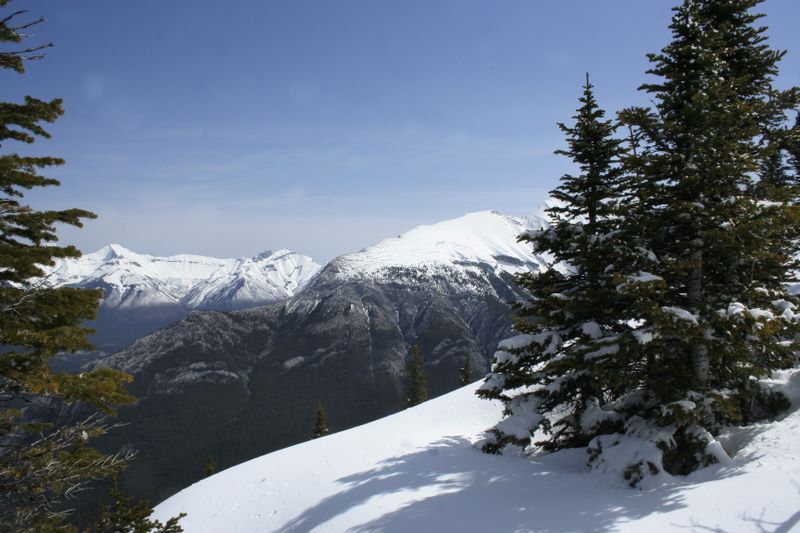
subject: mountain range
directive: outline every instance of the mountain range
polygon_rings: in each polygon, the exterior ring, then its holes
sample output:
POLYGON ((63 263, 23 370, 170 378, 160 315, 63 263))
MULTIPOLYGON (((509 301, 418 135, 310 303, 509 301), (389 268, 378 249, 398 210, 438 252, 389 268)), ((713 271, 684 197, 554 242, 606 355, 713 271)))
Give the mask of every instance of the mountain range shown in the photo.
POLYGON ((118 421, 124 424, 96 444, 109 451, 132 446, 140 453, 119 481, 132 494, 160 499, 201 478, 208 458, 224 467, 310 438, 317 406, 324 405, 332 428, 345 429, 400 410, 405 406, 405 368, 411 347, 418 344, 423 352, 431 397, 457 388, 459 369, 469 357, 478 377, 487 367, 498 342, 512 331, 508 303, 524 297, 512 279, 515 273, 542 269, 548 259, 531 253, 530 245, 516 241, 520 234, 542 227, 542 217, 516 218, 488 211, 416 228, 355 253, 343 255, 331 261, 288 299, 261 307, 233 312, 200 311, 138 340, 125 349, 91 363, 90 367, 111 366, 130 372, 135 378, 130 390, 139 400, 135 406, 120 409, 118 421))
POLYGON ((286 299, 303 287, 322 268, 309 257, 287 250, 269 251, 250 258, 222 259, 188 254, 160 257, 137 253, 115 243, 76 259, 60 260, 52 267, 45 268, 45 280, 49 285, 102 289, 103 298, 96 322, 90 325, 99 331, 92 339, 101 352, 111 352, 122 348, 137 338, 184 317, 194 310, 228 311, 258 306, 286 299))

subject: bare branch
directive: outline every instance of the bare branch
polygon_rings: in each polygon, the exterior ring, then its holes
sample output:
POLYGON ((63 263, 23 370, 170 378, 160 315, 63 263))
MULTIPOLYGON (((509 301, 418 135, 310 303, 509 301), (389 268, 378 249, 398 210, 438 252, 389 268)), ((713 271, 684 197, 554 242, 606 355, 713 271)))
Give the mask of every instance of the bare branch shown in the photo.
MULTIPOLYGON (((12 19, 19 15, 28 13, 28 10, 19 10, 17 11, 12 13, 8 16, 0 21, 0 25, 6 24, 8 22, 12 19)), ((12 30, 15 28, 11 28, 12 30)))
MULTIPOLYGON (((39 51, 44 49, 53 47, 54 46, 52 42, 34 47, 30 47, 24 50, 5 52, 5 53, 18 56, 30 53, 39 51)), ((36 57, 44 57, 42 56, 32 56, 27 59, 32 59, 36 57)))
POLYGON ((40 17, 40 18, 33 21, 29 23, 11 28, 14 32, 15 31, 26 29, 38 24, 45 22, 45 18, 44 17, 40 17))

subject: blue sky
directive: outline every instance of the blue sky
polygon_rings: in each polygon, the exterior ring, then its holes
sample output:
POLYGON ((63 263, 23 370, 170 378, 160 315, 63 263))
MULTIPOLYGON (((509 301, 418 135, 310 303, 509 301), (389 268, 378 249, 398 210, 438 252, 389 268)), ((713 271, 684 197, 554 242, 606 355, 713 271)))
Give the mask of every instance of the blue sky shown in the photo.
MULTIPOLYGON (((111 241, 152 254, 194 253, 229 257, 253 255, 267 249, 290 248, 324 261, 420 225, 487 208, 518 216, 530 213, 571 165, 552 151, 564 145, 556 121, 567 121, 576 107, 584 72, 590 72, 601 105, 610 112, 648 100, 635 90, 645 79, 646 55, 667 44, 671 0, 480 1, 458 0, 232 1, 185 0, 122 2, 103 0, 15 0, 11 6, 46 16, 48 23, 35 28, 36 39, 56 43, 45 60, 29 64, 26 75, 4 74, 3 101, 26 95, 64 98, 66 114, 52 129, 53 139, 14 150, 65 157, 67 165, 51 173, 63 186, 28 196, 36 207, 83 207, 101 216, 80 231, 64 230, 62 239, 90 252, 111 241)), ((768 0, 763 6, 772 46, 790 51, 781 66, 779 86, 800 85, 800 4, 794 0, 768 0)))

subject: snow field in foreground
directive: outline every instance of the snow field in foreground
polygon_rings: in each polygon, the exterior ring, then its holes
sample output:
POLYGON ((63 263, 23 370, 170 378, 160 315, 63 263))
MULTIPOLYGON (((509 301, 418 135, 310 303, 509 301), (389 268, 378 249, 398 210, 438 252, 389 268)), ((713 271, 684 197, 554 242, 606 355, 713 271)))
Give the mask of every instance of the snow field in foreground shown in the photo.
MULTIPOLYGON (((474 397, 476 383, 411 409, 365 425, 268 454, 229 469, 189 487, 157 506, 154 515, 162 521, 183 511, 189 514, 181 522, 186 532, 347 532, 364 531, 409 532, 516 532, 617 531, 640 532, 663 531, 800 531, 800 412, 794 412, 781 421, 732 430, 721 439, 729 452, 736 452, 729 465, 709 467, 684 478, 673 478, 646 490, 629 489, 622 481, 587 471, 585 449, 569 450, 538 457, 484 455, 472 445, 480 439, 481 432, 500 420, 501 405, 474 397)), ((799 390, 800 373, 784 373, 782 379, 791 395, 799 390)))

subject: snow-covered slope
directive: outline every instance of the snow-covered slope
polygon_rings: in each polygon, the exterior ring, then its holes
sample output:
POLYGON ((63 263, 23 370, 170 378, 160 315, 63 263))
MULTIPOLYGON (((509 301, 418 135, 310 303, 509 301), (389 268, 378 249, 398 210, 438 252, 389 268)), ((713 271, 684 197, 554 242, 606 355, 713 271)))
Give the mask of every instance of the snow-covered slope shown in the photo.
MULTIPOLYGON (((473 446, 481 431, 499 420, 501 406, 474 397, 474 384, 395 415, 350 430, 274 452, 229 469, 189 487, 156 507, 155 514, 161 521, 182 511, 189 514, 180 522, 187 533, 230 531, 246 532, 371 531, 394 532, 489 531, 493 532, 642 531, 788 531, 800 529, 800 412, 793 412, 781 421, 732 431, 724 442, 734 457, 731 464, 706 468, 686 478, 673 478, 657 487, 641 491, 628 488, 620 482, 585 470, 585 450, 569 450, 535 458, 484 455, 473 446)), ((798 390, 800 374, 793 374, 793 390, 798 390)))
POLYGON ((288 298, 292 295, 320 270, 320 266, 308 257, 286 250, 264 253, 252 258, 222 259, 193 255, 181 255, 158 257, 136 253, 114 243, 78 259, 61 261, 46 271, 48 283, 58 286, 66 285, 104 289, 103 307, 121 310, 149 306, 176 305, 192 309, 235 309, 288 298))
POLYGON ((543 259, 532 255, 530 244, 517 242, 517 237, 524 232, 541 227, 545 220, 540 216, 521 218, 506 216, 495 211, 482 211, 430 225, 419 226, 395 238, 389 238, 358 252, 338 257, 332 262, 338 269, 338 275, 345 278, 359 275, 389 279, 398 268, 412 268, 422 271, 435 271, 445 268, 458 271, 474 271, 478 265, 490 266, 496 273, 504 272, 513 274, 530 268, 532 261, 541 264, 543 259))

